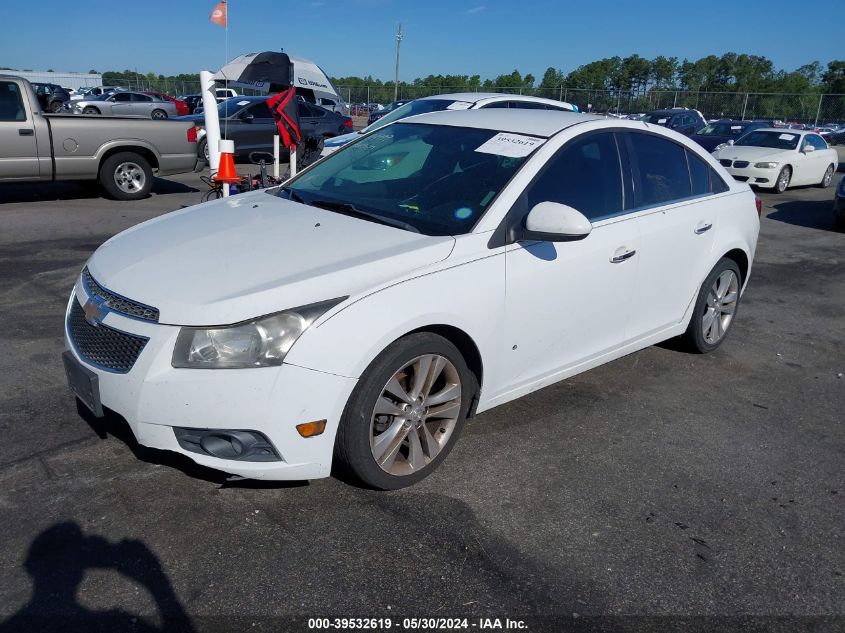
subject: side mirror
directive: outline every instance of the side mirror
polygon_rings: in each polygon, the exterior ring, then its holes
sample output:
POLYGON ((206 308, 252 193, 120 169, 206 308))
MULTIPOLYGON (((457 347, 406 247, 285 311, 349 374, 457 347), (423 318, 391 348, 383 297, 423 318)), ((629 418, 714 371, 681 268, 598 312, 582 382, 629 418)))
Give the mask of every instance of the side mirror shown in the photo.
POLYGON ((734 145, 735 142, 734 139, 729 139, 727 142, 728 145, 734 145))
POLYGON ((517 236, 517 241, 531 240, 555 242, 575 241, 586 238, 592 230, 592 226, 589 220, 579 211, 569 206, 553 202, 541 202, 534 206, 526 216, 522 230, 517 236))
POLYGON ((809 153, 815 151, 815 147, 812 145, 808 144, 801 150, 805 153, 809 153))
POLYGON ((243 112, 239 117, 240 120, 246 123, 251 123, 254 119, 254 115, 251 114, 247 112, 243 112))

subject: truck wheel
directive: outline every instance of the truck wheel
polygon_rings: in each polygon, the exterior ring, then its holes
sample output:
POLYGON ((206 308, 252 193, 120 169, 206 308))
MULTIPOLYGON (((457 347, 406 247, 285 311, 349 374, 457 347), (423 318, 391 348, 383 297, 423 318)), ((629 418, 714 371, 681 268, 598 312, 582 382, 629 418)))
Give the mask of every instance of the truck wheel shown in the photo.
POLYGON ((158 109, 152 111, 151 116, 152 119, 167 119, 168 117, 167 113, 165 111, 158 109))
POLYGON ((83 114, 92 115, 97 115, 101 114, 99 110, 96 107, 90 106, 83 108, 83 114))
POLYGON ((153 179, 152 170, 147 160, 135 152, 120 152, 109 157, 101 164, 99 179, 102 186, 110 197, 119 200, 137 200, 146 197, 151 190, 153 179))
POLYGON ((210 159, 208 145, 207 141, 204 137, 199 143, 198 148, 198 157, 204 159, 207 165, 210 165, 210 159))

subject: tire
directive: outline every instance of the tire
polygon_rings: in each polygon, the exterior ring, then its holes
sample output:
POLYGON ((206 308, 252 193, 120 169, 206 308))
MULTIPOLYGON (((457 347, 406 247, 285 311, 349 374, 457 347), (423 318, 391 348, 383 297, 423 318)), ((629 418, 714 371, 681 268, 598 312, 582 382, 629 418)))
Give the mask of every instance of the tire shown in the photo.
POLYGON ((832 163, 826 170, 821 182, 818 185, 819 188, 828 188, 832 181, 833 175, 835 171, 835 167, 832 163))
POLYGON ((742 280, 740 271, 736 262, 727 258, 722 258, 711 271, 701 286, 687 331, 684 335, 684 339, 691 351, 698 353, 708 353, 720 346, 725 339, 735 319, 741 297, 742 280), (721 328, 720 333, 711 328, 721 328))
POLYGON ((50 103, 48 108, 50 112, 55 113, 61 112, 63 108, 63 103, 60 101, 55 101, 51 103, 50 103))
POLYGON ((200 141, 197 148, 198 158, 204 159, 207 165, 210 165, 210 156, 209 158, 207 139, 203 137, 200 141))
POLYGON ((773 190, 774 193, 781 194, 786 191, 791 180, 792 171, 789 166, 786 166, 780 171, 773 190))
POLYGON ((95 107, 91 106, 88 106, 83 109, 83 114, 90 115, 99 115, 101 114, 100 110, 95 107))
POLYGON ((152 111, 151 116, 152 119, 167 119, 168 117, 167 113, 163 110, 157 109, 152 111))
POLYGON ((99 182, 112 199, 128 201, 141 199, 148 196, 152 187, 153 179, 152 170, 147 160, 140 155, 133 152, 119 152, 107 158, 100 167, 99 182))
POLYGON ((404 337, 390 344, 367 368, 346 405, 335 441, 335 465, 342 474, 350 475, 358 482, 375 489, 396 490, 417 483, 436 469, 456 443, 465 422, 470 406, 478 391, 477 381, 458 349, 446 339, 433 333, 422 332, 404 337), (418 375, 426 377, 420 384, 414 381, 417 368, 423 368, 418 375), (412 399, 413 391, 419 386, 420 398, 412 399), (444 417, 431 415, 432 411, 449 415, 444 417), (434 382, 424 388, 433 375, 434 382), (378 405, 383 412, 375 413, 378 405), (377 438, 383 438, 381 447, 377 438), (426 406, 426 399, 433 403, 426 406))

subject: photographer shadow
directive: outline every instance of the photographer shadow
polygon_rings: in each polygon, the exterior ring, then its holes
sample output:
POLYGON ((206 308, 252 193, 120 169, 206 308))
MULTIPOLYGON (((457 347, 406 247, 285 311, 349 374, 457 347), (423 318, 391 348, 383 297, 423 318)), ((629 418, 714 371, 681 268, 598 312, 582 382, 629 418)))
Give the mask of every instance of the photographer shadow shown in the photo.
POLYGON ((125 631, 144 633, 192 633, 196 630, 174 591, 155 554, 142 541, 128 540, 112 543, 101 537, 84 535, 79 525, 73 522, 64 522, 52 526, 39 534, 31 544, 24 565, 33 582, 33 591, 29 602, 8 619, 0 623, 0 633, 41 633, 75 631, 90 633, 125 631), (121 609, 93 610, 78 603, 76 597, 79 588, 88 570, 113 570, 145 588, 153 598, 158 611, 160 624, 156 625, 148 619, 121 609))

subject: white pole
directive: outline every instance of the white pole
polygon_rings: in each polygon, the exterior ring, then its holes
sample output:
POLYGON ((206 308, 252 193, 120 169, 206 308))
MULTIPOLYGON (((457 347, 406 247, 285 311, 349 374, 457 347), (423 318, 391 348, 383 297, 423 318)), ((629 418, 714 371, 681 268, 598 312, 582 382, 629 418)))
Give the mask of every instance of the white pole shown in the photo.
POLYGON ((279 135, 273 135, 273 154, 274 158, 273 171, 273 176, 276 180, 279 178, 280 152, 280 139, 279 135))
POLYGON ((201 92, 207 143, 209 151, 209 163, 210 173, 212 176, 218 172, 220 158, 219 143, 221 137, 214 81, 212 72, 207 71, 200 71, 201 92))
POLYGON ((297 171, 297 162, 296 158, 297 150, 297 145, 292 145, 290 149, 290 156, 289 160, 290 170, 290 176, 291 178, 295 176, 297 171))

